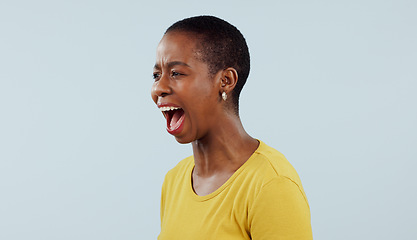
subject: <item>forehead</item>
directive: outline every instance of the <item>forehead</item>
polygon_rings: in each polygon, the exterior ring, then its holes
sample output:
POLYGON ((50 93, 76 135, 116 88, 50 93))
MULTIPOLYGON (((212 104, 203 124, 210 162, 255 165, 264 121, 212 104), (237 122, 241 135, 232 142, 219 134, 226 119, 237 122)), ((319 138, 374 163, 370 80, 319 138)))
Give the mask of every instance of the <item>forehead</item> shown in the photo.
POLYGON ((162 64, 167 61, 185 61, 196 60, 197 55, 198 55, 196 46, 197 44, 197 39, 191 35, 187 33, 181 32, 171 32, 165 34, 158 45, 156 55, 156 62, 162 64))

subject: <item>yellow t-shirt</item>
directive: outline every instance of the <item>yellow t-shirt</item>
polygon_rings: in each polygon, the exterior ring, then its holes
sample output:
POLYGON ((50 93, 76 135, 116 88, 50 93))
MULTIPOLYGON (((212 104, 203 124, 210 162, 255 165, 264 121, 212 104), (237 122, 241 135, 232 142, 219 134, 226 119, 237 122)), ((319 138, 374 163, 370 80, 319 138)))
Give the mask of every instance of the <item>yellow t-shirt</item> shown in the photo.
POLYGON ((167 173, 162 189, 161 206, 161 232, 157 240, 202 240, 206 239, 225 240, 241 240, 245 239, 260 240, 286 239, 290 240, 307 239, 312 239, 312 233, 310 219, 310 209, 299 177, 295 170, 281 153, 260 141, 259 147, 252 155, 223 185, 211 194, 204 196, 197 196, 192 188, 191 177, 194 166, 194 160, 192 156, 183 160, 175 167, 167 173))

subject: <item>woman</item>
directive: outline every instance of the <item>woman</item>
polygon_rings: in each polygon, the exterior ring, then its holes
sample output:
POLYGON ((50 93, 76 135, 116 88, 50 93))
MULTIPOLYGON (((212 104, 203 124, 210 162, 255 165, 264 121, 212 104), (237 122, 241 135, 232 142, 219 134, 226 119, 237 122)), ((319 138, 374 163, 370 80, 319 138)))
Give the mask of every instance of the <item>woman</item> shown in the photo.
POLYGON ((192 143, 193 155, 183 160, 166 175, 162 189, 161 208, 161 231, 158 240, 174 239, 189 240, 212 239, 312 239, 309 206, 299 178, 296 172, 282 154, 246 133, 239 118, 238 109, 239 96, 249 74, 250 62, 247 44, 239 30, 225 21, 211 16, 199 16, 182 20, 168 28, 158 46, 153 76, 155 81, 151 91, 152 98, 162 112, 167 121, 167 130, 180 143, 192 143))

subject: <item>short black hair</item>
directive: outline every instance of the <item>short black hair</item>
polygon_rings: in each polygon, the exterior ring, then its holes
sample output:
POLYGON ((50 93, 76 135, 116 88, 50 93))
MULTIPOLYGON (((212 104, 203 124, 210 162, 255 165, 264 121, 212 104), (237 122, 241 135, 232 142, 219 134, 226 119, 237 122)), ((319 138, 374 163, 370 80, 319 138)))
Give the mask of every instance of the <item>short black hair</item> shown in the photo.
POLYGON ((175 31, 182 31, 188 33, 195 34, 199 41, 197 44, 197 49, 201 55, 201 60, 207 64, 208 64, 210 74, 213 75, 219 71, 231 67, 237 70, 238 76, 237 84, 231 94, 235 111, 238 115, 240 93, 248 77, 250 69, 250 57, 248 47, 245 39, 241 33, 237 28, 226 21, 213 16, 196 16, 181 20, 173 24, 166 30, 165 34, 175 31))

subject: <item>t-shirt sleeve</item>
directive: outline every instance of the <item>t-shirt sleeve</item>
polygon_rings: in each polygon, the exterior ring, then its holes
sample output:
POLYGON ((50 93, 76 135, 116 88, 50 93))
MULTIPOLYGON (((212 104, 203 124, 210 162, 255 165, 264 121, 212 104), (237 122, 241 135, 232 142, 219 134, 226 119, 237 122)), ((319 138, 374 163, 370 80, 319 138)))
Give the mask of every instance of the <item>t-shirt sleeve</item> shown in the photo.
POLYGON ((249 211, 249 220, 251 237, 254 240, 308 240, 312 239, 312 232, 309 206, 302 189, 294 182, 290 179, 285 177, 277 177, 272 180, 263 186, 259 193, 254 200, 253 205, 249 211))

